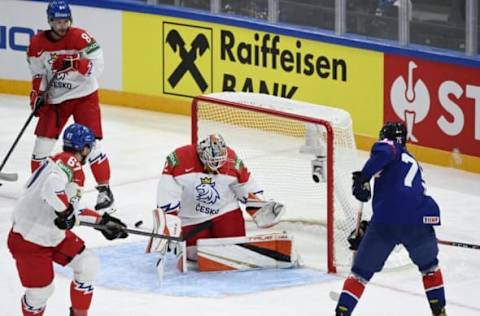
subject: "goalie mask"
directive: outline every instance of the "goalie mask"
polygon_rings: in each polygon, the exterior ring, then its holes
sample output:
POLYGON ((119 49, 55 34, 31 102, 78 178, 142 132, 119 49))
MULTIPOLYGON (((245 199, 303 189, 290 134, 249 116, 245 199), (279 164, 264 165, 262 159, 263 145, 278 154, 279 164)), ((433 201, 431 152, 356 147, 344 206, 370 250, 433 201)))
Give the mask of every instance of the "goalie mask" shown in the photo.
POLYGON ((391 140, 398 143, 403 146, 405 146, 407 137, 407 131, 405 125, 401 122, 386 122, 385 124, 380 131, 379 135, 379 139, 381 140, 386 139, 391 140))
POLYGON ((216 171, 222 166, 223 166, 227 159, 227 147, 224 140, 222 136, 218 134, 212 134, 200 142, 197 146, 197 151, 199 158, 205 167, 212 171, 216 171))

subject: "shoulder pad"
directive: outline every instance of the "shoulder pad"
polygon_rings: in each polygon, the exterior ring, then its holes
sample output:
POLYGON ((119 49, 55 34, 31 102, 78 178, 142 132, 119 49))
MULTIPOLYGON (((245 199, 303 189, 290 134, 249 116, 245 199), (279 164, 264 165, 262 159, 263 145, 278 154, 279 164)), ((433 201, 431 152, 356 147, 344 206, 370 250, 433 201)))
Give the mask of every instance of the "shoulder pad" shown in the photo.
POLYGON ((45 31, 41 31, 33 36, 30 41, 30 43, 27 50, 27 56, 30 57, 39 57, 44 50, 43 43, 43 42, 47 40, 45 33, 45 31))
POLYGON ((87 54, 89 54, 95 51, 100 48, 99 44, 97 42, 94 37, 84 30, 79 28, 71 27, 69 31, 69 36, 71 36, 71 39, 74 43, 75 48, 78 50, 82 50, 87 54))
POLYGON ((383 152, 391 154, 394 156, 396 155, 397 151, 396 143, 395 142, 390 140, 385 139, 383 140, 377 141, 373 146, 371 152, 372 154, 377 153, 383 152))

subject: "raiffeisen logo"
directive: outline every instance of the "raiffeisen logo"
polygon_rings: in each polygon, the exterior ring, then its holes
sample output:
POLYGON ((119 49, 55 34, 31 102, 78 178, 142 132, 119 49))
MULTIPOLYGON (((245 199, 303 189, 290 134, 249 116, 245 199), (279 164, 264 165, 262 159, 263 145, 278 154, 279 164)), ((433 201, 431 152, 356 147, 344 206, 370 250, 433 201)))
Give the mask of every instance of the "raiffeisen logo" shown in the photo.
POLYGON ((191 25, 163 22, 163 93, 168 94, 190 97, 212 92, 213 86, 212 71, 212 29, 191 25))
POLYGON ((407 78, 400 75, 396 78, 391 87, 390 92, 390 100, 393 110, 400 119, 406 122, 408 135, 408 139, 414 142, 418 142, 417 138, 413 133, 414 124, 421 122, 426 118, 430 108, 430 96, 426 85, 423 80, 417 79, 414 75, 414 71, 417 67, 416 63, 412 61, 409 61, 408 66, 408 73, 407 78))

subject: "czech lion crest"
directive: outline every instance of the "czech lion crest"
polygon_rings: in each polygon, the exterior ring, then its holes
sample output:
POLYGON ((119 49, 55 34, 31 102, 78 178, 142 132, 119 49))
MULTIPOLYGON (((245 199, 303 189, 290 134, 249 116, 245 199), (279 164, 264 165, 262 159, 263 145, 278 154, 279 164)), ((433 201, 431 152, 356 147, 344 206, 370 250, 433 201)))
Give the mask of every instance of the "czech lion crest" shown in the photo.
POLYGON ((212 178, 204 177, 206 178, 201 178, 201 183, 195 187, 197 193, 196 194, 196 200, 199 202, 212 205, 220 198, 219 194, 215 187, 215 182, 213 182, 212 178))

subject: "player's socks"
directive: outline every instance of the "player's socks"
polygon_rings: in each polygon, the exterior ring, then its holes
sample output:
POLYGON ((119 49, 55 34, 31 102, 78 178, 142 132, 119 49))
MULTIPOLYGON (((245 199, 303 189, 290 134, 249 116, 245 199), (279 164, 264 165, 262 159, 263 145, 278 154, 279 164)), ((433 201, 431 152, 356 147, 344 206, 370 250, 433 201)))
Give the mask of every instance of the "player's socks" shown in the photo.
POLYGON ((75 280, 71 282, 70 289, 70 296, 72 305, 70 314, 73 316, 88 316, 88 310, 90 306, 93 294, 93 286, 90 284, 84 283, 75 280))
POLYGON ((74 310, 71 306, 69 310, 70 311, 69 316, 88 316, 88 310, 76 310, 76 309, 74 310))
POLYGON ((335 310, 337 316, 350 316, 359 300, 365 288, 365 284, 358 279, 354 276, 349 276, 345 281, 337 306, 335 310))
POLYGON ((95 210, 101 210, 106 211, 110 214, 114 209, 114 205, 113 207, 114 199, 113 194, 108 184, 110 177, 110 170, 109 161, 107 157, 104 153, 100 152, 95 156, 89 159, 91 169, 95 179, 99 185, 95 188, 99 191, 98 192, 97 202, 95 206, 95 210))
POLYGON ((44 160, 45 159, 36 159, 33 157, 32 156, 31 163, 31 171, 32 173, 38 169, 41 164, 44 160))
POLYGON ((432 312, 434 316, 445 316, 445 304, 446 304, 442 273, 441 273, 440 269, 436 269, 435 271, 429 272, 423 275, 423 283, 425 290, 426 295, 430 305, 432 312))
POLYGON ((89 161, 92 173, 97 183, 108 183, 110 178, 110 171, 109 160, 105 153, 100 152, 98 155, 90 158, 89 156, 88 162, 89 161))
POLYGON ((26 300, 24 295, 21 300, 21 302, 22 312, 23 316, 43 316, 45 308, 45 306, 39 307, 37 307, 30 305, 26 300))

